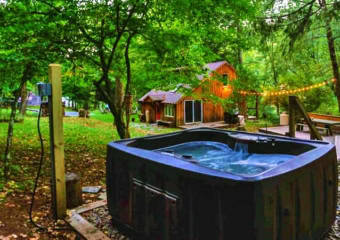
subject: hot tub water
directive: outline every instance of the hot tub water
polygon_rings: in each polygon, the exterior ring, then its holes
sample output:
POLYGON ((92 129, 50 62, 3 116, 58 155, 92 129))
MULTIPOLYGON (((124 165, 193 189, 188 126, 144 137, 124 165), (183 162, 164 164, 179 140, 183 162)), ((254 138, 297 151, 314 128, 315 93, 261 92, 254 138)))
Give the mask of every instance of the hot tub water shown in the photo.
POLYGON ((236 174, 249 176, 250 175, 256 175, 275 167, 295 157, 294 155, 282 154, 264 154, 248 153, 248 145, 244 143, 235 143, 235 149, 232 149, 226 144, 210 141, 193 141, 195 142, 190 142, 159 149, 156 151, 164 152, 168 155, 171 151, 175 156, 187 161, 193 162, 199 165, 217 170, 236 174))

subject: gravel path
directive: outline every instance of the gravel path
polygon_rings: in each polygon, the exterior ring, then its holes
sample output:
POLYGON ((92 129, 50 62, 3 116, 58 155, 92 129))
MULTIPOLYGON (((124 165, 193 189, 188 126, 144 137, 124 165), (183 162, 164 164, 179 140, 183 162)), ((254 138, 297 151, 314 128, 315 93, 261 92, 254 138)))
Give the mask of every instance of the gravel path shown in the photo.
POLYGON ((104 207, 97 208, 83 214, 82 215, 92 224, 96 227, 98 228, 109 237, 112 239, 117 240, 127 240, 131 239, 127 237, 127 236, 120 232, 118 230, 112 223, 111 217, 108 212, 107 206, 102 206, 104 207))

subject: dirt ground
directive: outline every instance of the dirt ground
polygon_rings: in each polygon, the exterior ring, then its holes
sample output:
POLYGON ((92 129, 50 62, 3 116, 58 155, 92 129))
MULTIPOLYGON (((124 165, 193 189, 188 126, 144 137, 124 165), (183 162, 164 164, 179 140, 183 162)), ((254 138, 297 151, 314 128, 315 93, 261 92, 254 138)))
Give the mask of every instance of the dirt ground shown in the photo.
MULTIPOLYGON (((62 221, 54 222, 50 213, 51 203, 49 180, 50 162, 46 154, 46 160, 44 165, 41 179, 37 191, 33 219, 39 224, 47 227, 47 230, 39 230, 33 226, 30 222, 28 214, 31 198, 32 186, 19 190, 6 189, 9 193, 6 195, 5 202, 0 202, 0 239, 28 239, 32 240, 37 239, 81 239, 71 230, 55 230, 55 228, 69 228, 69 226, 62 221)), ((105 155, 92 155, 82 149, 67 150, 67 158, 66 171, 78 174, 81 178, 83 186, 101 186, 105 187, 105 155)), ((108 214, 106 208, 104 207, 84 215, 90 221, 113 239, 128 239, 128 236, 121 233, 111 224, 111 219, 108 214)), ((21 149, 17 149, 13 155, 13 160, 28 167, 28 172, 17 177, 16 181, 21 182, 32 180, 36 173, 37 166, 36 159, 39 159, 39 152, 32 152, 28 153, 21 149), (18 156, 25 156, 24 158, 18 156)), ((340 239, 340 194, 339 199, 337 215, 337 220, 330 231, 323 240, 333 240, 340 239)), ((84 203, 89 203, 98 200, 99 194, 83 194, 84 203)))
MULTIPOLYGON (((31 201, 32 189, 32 184, 30 184, 24 189, 4 189, 7 193, 4 202, 0 202, 0 239, 75 239, 76 235, 72 230, 54 230, 58 228, 70 228, 67 224, 62 221, 55 223, 52 219, 51 210, 50 175, 50 162, 47 155, 43 168, 42 173, 36 193, 33 214, 33 220, 48 229, 44 230, 39 230, 31 224, 28 213, 31 201)), ((77 173, 81 178, 83 186, 104 186, 105 176, 105 156, 92 155, 78 148, 75 152, 67 152, 68 157, 65 171, 77 173)), ((14 161, 26 166, 28 166, 28 172, 17 177, 16 182, 23 182, 32 180, 36 174, 37 166, 37 159, 39 159, 39 152, 31 152, 29 156, 20 149, 16 149, 13 155, 14 161), (18 158, 18 156, 27 156, 24 158, 18 158)), ((98 194, 83 194, 83 199, 84 203, 89 203, 98 200, 98 194)))

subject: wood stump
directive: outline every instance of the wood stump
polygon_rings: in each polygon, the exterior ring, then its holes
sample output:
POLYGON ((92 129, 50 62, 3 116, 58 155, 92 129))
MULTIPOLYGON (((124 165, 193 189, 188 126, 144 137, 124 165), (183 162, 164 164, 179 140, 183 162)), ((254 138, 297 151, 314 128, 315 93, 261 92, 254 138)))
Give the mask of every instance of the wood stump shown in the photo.
POLYGON ((67 207, 68 209, 77 207, 81 205, 83 201, 82 200, 82 187, 80 179, 75 173, 66 173, 66 193, 67 207))
POLYGON ((78 114, 79 112, 79 117, 84 118, 89 118, 90 112, 87 110, 83 109, 79 109, 79 110, 78 114))

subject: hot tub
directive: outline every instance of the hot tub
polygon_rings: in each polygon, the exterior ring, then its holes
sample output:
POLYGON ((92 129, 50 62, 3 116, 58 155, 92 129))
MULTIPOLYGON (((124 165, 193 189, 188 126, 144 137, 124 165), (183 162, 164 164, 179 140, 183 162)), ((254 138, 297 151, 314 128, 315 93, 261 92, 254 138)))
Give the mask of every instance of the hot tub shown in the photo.
POLYGON ((107 195, 109 212, 115 220, 132 229, 139 239, 181 239, 186 240, 211 239, 274 240, 320 239, 327 231, 335 220, 337 200, 337 162, 335 148, 332 144, 323 142, 293 139, 290 138, 203 128, 172 133, 113 142, 108 145, 107 164, 107 195))

